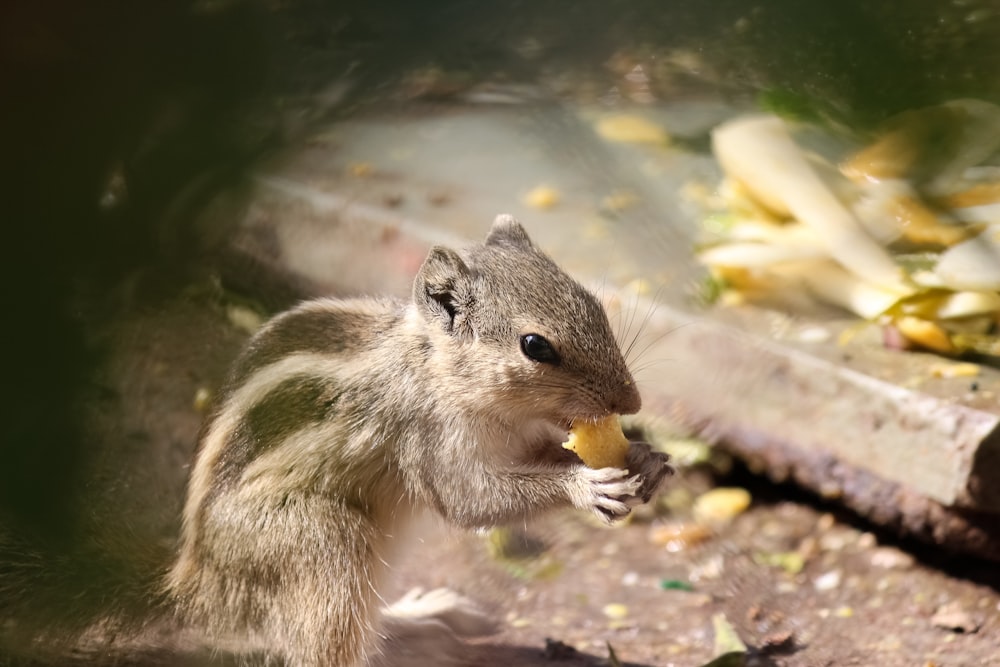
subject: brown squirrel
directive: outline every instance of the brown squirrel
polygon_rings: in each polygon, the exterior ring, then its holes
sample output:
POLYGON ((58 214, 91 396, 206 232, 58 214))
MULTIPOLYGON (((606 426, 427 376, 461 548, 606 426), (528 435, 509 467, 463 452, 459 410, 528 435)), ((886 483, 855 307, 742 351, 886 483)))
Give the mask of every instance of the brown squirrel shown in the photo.
POLYGON ((609 524, 626 516, 635 504, 648 501, 670 471, 666 455, 632 442, 625 468, 590 469, 561 445, 574 422, 639 411, 641 399, 599 301, 534 246, 519 222, 499 215, 485 241, 463 252, 433 247, 414 281, 411 301, 315 299, 274 317, 255 334, 237 360, 202 432, 190 476, 178 554, 161 587, 163 607, 218 646, 253 649, 293 667, 444 663, 456 636, 482 630, 483 617, 461 599, 438 592, 383 613, 380 592, 397 540, 416 513, 428 508, 453 525, 469 528, 491 527, 566 505, 588 510, 609 524), (392 655, 396 641, 413 645, 404 658, 392 655))

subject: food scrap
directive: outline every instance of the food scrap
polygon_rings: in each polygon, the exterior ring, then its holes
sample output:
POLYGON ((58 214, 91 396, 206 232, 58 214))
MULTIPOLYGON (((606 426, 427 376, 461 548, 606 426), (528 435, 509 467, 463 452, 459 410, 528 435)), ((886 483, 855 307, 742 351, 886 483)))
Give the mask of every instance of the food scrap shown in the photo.
POLYGON ((536 187, 526 193, 523 199, 524 203, 530 207, 542 210, 546 210, 552 208, 558 204, 561 198, 558 190, 547 185, 542 184, 536 187))
POLYGON ((353 162, 348 165, 347 170, 350 175, 356 178, 366 178, 375 174, 375 166, 368 162, 353 162))
POLYGON ((611 215, 617 215, 622 213, 635 206, 639 199, 636 194, 627 190, 617 190, 602 198, 599 204, 599 210, 603 213, 611 215))
POLYGON ((199 387, 196 391, 193 400, 193 407, 196 412, 203 413, 207 411, 212 401, 212 391, 206 387, 199 387))
MULTIPOLYGON (((713 150, 726 176, 719 188, 722 203, 707 211, 698 257, 708 268, 720 303, 740 303, 773 296, 792 298, 803 294, 842 308, 883 327, 887 347, 927 350, 951 356, 969 351, 1000 355, 1000 144, 1000 106, 977 100, 956 100, 938 106, 906 112, 890 120, 879 134, 838 161, 819 156, 802 146, 821 143, 814 128, 802 128, 768 113, 732 119, 713 130, 713 150)), ((827 136, 827 145, 844 139, 827 136)))
POLYGON ((965 362, 967 363, 947 364, 935 364, 929 369, 931 377, 942 378, 977 377, 980 373, 980 366, 977 364, 965 362))
POLYGON ((747 510, 751 503, 751 495, 747 490, 735 487, 719 487, 704 493, 695 499, 692 509, 695 519, 707 523, 724 523, 730 521, 737 516, 747 510))
POLYGON ((625 468, 629 442, 622 432, 618 415, 613 414, 599 421, 586 421, 574 423, 570 431, 569 439, 563 443, 564 447, 576 453, 587 466, 593 468, 602 468, 606 467, 625 468))
POLYGON ((672 522, 654 526, 650 531, 649 538, 652 543, 663 546, 669 552, 674 553, 689 549, 700 545, 714 537, 714 531, 709 527, 701 523, 691 522, 672 522))
POLYGON ((640 116, 627 114, 615 114, 602 117, 595 125, 595 131, 599 136, 607 141, 613 142, 664 146, 669 143, 670 137, 666 130, 660 126, 640 116))

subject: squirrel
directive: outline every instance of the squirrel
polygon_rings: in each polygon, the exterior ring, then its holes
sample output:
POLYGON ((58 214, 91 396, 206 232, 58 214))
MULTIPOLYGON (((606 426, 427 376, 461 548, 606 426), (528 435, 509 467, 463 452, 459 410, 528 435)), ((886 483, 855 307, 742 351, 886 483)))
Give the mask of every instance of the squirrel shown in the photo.
MULTIPOLYGON (((558 507, 576 506, 612 524, 652 497, 671 470, 667 456, 644 443, 631 443, 625 468, 590 468, 561 445, 575 422, 638 412, 642 400, 599 300, 540 251, 514 217, 498 215, 484 242, 461 252, 433 246, 415 278, 410 302, 368 298, 320 298, 304 302, 264 323, 237 358, 201 432, 189 478, 176 557, 158 591, 184 627, 194 627, 215 645, 249 647, 291 667, 353 667, 376 664, 445 664, 452 641, 478 622, 475 612, 445 612, 426 615, 442 622, 428 623, 418 612, 383 609, 381 593, 400 534, 426 509, 459 528, 480 529, 509 523, 558 507), (410 662, 392 656, 395 641, 412 642, 410 662)), ((429 606, 441 608, 440 596, 429 595, 429 606)))

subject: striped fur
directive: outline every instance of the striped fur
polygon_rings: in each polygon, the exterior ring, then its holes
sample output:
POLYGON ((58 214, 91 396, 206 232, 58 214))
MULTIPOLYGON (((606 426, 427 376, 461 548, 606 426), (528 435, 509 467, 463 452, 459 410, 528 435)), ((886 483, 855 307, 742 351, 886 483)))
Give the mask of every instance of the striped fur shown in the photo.
POLYGON ((459 527, 492 526, 561 505, 576 505, 611 521, 627 514, 631 497, 655 488, 667 470, 664 458, 638 448, 630 479, 622 470, 588 470, 558 446, 571 420, 638 410, 640 400, 599 303, 533 246, 517 222, 501 216, 485 242, 462 256, 445 248, 433 249, 415 281, 412 302, 324 299, 308 302, 272 320, 255 336, 235 364, 231 380, 203 434, 189 484, 180 553, 165 586, 188 618, 217 638, 246 637, 296 667, 361 665, 379 653, 379 591, 394 544, 415 511, 428 507, 459 527), (556 367, 537 363, 519 352, 519 335, 537 330, 558 346, 563 361, 556 367))

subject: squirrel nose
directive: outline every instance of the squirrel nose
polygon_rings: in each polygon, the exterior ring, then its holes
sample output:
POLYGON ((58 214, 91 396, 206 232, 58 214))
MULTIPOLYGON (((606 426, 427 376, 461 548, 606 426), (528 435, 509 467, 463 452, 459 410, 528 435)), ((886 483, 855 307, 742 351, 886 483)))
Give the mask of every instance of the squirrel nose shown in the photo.
POLYGON ((633 414, 639 411, 642 404, 642 400, 633 380, 630 377, 622 386, 610 402, 609 408, 613 412, 619 414, 633 414))

